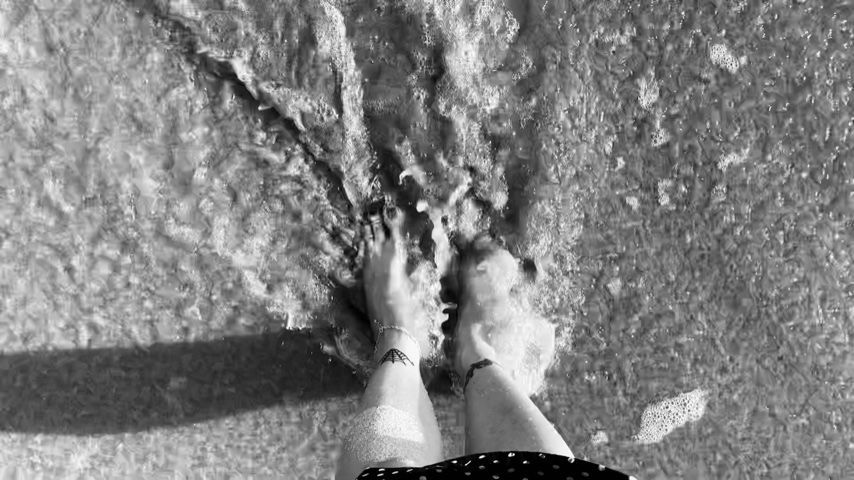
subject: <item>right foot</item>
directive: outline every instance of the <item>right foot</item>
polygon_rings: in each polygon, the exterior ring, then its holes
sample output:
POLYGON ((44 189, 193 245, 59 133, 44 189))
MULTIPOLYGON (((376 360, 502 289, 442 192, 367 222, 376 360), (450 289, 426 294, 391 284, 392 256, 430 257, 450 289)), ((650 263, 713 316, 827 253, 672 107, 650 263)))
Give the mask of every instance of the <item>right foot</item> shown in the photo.
MULTIPOLYGON (((406 254, 402 238, 403 212, 396 208, 394 218, 388 217, 386 213, 370 217, 370 224, 363 226, 364 242, 362 246, 365 260, 364 275, 364 285, 368 314, 370 318, 375 343, 380 343, 380 329, 384 327, 399 327, 405 329, 418 341, 422 354, 426 355, 429 344, 427 337, 427 319, 421 307, 413 298, 410 282, 405 270, 406 254), (384 225, 389 229, 390 237, 386 235, 384 225)), ((393 328, 385 330, 384 335, 390 344, 396 344, 396 340, 404 338, 405 334, 393 328)))

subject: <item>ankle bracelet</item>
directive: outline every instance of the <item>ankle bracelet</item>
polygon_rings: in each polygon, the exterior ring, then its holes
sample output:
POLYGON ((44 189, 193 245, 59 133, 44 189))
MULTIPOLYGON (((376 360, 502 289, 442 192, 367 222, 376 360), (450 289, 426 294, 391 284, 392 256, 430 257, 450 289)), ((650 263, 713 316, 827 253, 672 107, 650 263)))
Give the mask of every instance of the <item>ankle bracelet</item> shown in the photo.
POLYGON ((411 339, 417 344, 419 344, 417 340, 408 330, 403 327, 397 326, 380 326, 379 328, 378 337, 387 330, 392 329, 400 331, 406 335, 411 339))
POLYGON ((501 366, 500 364, 489 359, 485 358, 485 359, 479 361, 471 364, 467 373, 463 389, 464 391, 473 376, 475 368, 476 369, 482 368, 490 365, 494 365, 501 366))
POLYGON ((387 330, 392 329, 400 331, 411 340, 417 350, 420 359, 421 353, 421 349, 420 344, 416 338, 406 329, 404 327, 396 326, 380 326, 378 330, 377 336, 377 340, 375 344, 374 351, 374 356, 376 356, 376 353, 379 346, 379 337, 387 330))

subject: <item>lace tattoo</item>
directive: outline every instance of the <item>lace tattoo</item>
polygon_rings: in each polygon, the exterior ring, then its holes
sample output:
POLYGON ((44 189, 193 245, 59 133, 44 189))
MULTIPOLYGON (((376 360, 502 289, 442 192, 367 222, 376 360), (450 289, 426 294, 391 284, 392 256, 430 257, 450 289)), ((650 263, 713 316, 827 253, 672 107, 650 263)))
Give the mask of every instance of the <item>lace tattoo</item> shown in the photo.
POLYGON ((395 363, 399 362, 405 365, 408 361, 409 365, 414 365, 414 363, 401 351, 395 348, 391 348, 381 359, 380 364, 387 362, 395 363))

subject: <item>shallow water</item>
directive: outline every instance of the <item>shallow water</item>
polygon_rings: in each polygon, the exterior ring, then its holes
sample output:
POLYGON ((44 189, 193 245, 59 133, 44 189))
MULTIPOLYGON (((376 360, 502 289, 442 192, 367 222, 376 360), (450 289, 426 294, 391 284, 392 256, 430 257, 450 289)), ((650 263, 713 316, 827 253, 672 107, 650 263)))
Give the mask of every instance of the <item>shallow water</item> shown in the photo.
MULTIPOLYGON (((854 284, 850 247, 854 233, 854 166, 851 159, 852 5, 772 2, 646 2, 625 7, 614 2, 532 1, 526 9, 493 2, 277 2, 192 0, 116 2, 0 1, 0 136, 0 294, 0 346, 6 379, 0 382, 0 463, 57 475, 114 476, 200 471, 311 478, 328 476, 340 430, 355 407, 367 344, 358 309, 358 215, 370 201, 385 197, 407 210, 411 273, 439 341, 443 302, 438 285, 458 242, 491 228, 538 277, 525 291, 535 312, 557 326, 558 353, 537 402, 578 454, 646 478, 843 478, 854 473, 851 344, 854 284), (204 358, 194 348, 234 336, 263 339, 237 351, 264 358, 265 334, 285 329, 283 353, 293 373, 261 401, 205 389, 191 373, 204 358), (179 345, 173 353, 147 353, 139 366, 163 370, 135 383, 127 362, 75 354, 147 347, 159 343, 179 345), (42 374, 55 360, 83 372, 71 381, 42 374), (678 411, 650 430, 664 404, 678 411), (93 420, 93 408, 111 421, 93 420)), ((462 403, 446 389, 437 354, 427 373, 449 456, 462 452, 462 403)), ((266 368, 237 355, 235 377, 266 368)), ((211 382, 227 391, 240 381, 218 372, 211 382)))

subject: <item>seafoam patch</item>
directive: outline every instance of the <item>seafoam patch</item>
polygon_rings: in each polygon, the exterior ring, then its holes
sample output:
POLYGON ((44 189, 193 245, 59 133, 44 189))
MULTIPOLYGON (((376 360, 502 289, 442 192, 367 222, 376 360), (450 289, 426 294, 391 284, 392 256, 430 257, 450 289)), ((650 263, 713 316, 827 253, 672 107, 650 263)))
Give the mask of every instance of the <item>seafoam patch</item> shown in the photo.
POLYGON ((666 130, 659 126, 653 131, 651 140, 653 148, 657 148, 669 142, 671 138, 671 134, 666 130))
POLYGON ((638 100, 641 107, 646 110, 651 111, 653 106, 659 97, 659 83, 653 76, 648 77, 641 77, 638 81, 639 93, 638 100))
POLYGON ((609 441, 609 437, 605 431, 599 430, 592 435, 590 440, 591 444, 596 445, 607 444, 609 441))
POLYGON ((639 207, 640 207, 640 203, 638 198, 634 196, 628 196, 625 200, 627 204, 631 207, 633 211, 638 211, 639 207))
POLYGON ((710 47, 709 53, 711 61, 718 67, 725 69, 731 73, 736 73, 742 64, 742 63, 746 63, 746 57, 742 57, 742 59, 737 58, 725 44, 715 44, 710 47))
POLYGON ((621 279, 619 277, 615 277, 607 284, 607 288, 613 297, 618 297, 622 289, 623 284, 621 279))
POLYGON ((712 203, 720 203, 726 201, 726 196, 727 188, 725 184, 719 184, 714 187, 712 194, 712 203))
POLYGON ((694 422, 699 420, 705 412, 708 394, 707 390, 699 388, 692 391, 649 405, 642 415, 641 420, 640 431, 633 437, 633 441, 642 444, 650 444, 660 442, 667 434, 689 422, 694 422))
POLYGON ((718 168, 725 172, 731 165, 736 165, 740 164, 744 162, 746 158, 748 153, 748 149, 747 148, 736 152, 730 152, 724 155, 722 155, 718 163, 718 168))
POLYGON ((668 191, 673 184, 673 181, 669 179, 660 179, 658 183, 658 188, 659 204, 662 206, 666 206, 670 204, 671 198, 668 191))

